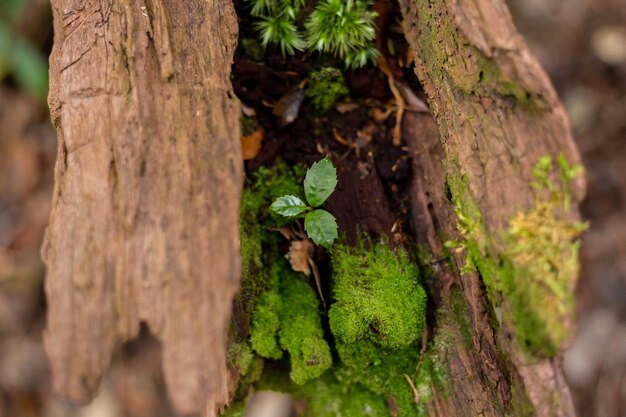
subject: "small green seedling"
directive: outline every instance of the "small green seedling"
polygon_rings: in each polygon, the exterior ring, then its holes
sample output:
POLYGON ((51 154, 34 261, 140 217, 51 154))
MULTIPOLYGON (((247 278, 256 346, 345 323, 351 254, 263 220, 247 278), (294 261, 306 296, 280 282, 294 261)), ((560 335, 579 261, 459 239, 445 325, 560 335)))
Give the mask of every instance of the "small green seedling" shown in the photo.
POLYGON ((334 241, 338 237, 336 220, 333 215, 326 211, 316 208, 323 204, 334 191, 338 181, 335 167, 327 157, 312 165, 307 171, 304 183, 305 196, 308 204, 297 197, 292 195, 287 195, 277 198, 270 207, 275 212, 285 217, 304 218, 304 227, 307 234, 315 243, 330 250, 334 241))

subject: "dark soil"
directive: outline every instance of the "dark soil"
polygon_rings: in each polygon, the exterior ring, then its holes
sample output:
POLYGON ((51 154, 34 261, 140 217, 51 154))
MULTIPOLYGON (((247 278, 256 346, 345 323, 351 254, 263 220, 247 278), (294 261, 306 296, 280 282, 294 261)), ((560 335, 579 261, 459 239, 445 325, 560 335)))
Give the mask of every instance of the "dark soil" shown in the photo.
MULTIPOLYGON (((375 236, 387 236, 398 243, 412 234, 407 199, 411 167, 411 158, 405 143, 395 146, 392 142, 396 111, 390 111, 386 118, 372 116, 373 112, 382 113, 396 105, 386 75, 374 64, 361 70, 345 72, 346 83, 350 92, 348 100, 355 108, 341 113, 335 108, 321 115, 314 111, 305 98, 295 121, 283 127, 278 117, 272 114, 272 106, 285 95, 297 88, 312 70, 325 66, 343 67, 342 63, 328 56, 301 53, 286 58, 271 47, 267 49, 263 63, 255 62, 255 57, 240 43, 233 68, 233 83, 235 91, 242 103, 255 111, 257 120, 265 132, 261 150, 255 158, 246 163, 246 169, 249 174, 262 165, 271 165, 278 157, 291 165, 300 164, 308 166, 328 155, 337 168, 339 181, 337 189, 329 199, 327 207, 337 219, 340 231, 354 244, 360 232, 375 236)), ((379 34, 378 44, 393 44, 394 56, 385 55, 396 80, 405 80, 416 87, 415 93, 420 95, 421 89, 414 73, 412 64, 407 64, 400 58, 406 56, 407 45, 400 31, 389 30, 379 34)), ((245 8, 239 7, 241 33, 240 39, 254 39, 257 35, 245 8)), ((380 19, 387 20, 378 27, 394 28, 393 22, 398 16, 398 11, 388 8, 380 11, 380 19)), ((380 2, 382 8, 392 3, 380 2)))

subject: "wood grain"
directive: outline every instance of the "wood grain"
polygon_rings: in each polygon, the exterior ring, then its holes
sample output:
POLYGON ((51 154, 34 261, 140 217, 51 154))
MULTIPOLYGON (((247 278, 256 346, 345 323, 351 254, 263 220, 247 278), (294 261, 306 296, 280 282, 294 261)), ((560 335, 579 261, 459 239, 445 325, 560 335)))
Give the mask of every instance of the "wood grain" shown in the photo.
POLYGON ((59 138, 52 212, 42 253, 47 266, 48 323, 43 337, 52 368, 54 393, 79 403, 89 400, 105 372, 115 346, 136 336, 142 321, 163 343, 163 369, 171 398, 179 413, 212 415, 227 399, 225 359, 226 332, 233 296, 240 278, 238 222, 242 177, 238 102, 233 93, 229 77, 237 35, 237 21, 231 1, 216 0, 167 1, 53 0, 55 42, 51 57, 49 106, 59 138))

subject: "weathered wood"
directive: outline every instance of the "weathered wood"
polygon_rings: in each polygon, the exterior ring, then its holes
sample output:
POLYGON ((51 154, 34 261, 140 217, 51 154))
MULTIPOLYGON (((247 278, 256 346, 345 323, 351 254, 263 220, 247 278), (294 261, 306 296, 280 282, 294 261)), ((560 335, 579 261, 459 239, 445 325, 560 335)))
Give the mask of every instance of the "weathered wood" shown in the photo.
POLYGON ((51 58, 49 106, 59 137, 52 212, 43 250, 47 273, 48 325, 43 338, 52 368, 54 392, 73 401, 89 401, 108 365, 115 344, 135 338, 143 321, 163 344, 163 369, 171 398, 178 412, 213 414, 227 399, 225 356, 226 333, 233 296, 241 276, 238 227, 242 172, 239 138, 239 104, 231 90, 230 69, 237 40, 237 22, 231 1, 211 0, 161 1, 53 0, 55 42, 51 58))
MULTIPOLYGON (((464 240, 457 228, 458 221, 452 205, 445 195, 444 184, 446 177, 463 176, 467 178, 471 194, 480 212, 485 227, 497 249, 503 247, 503 232, 514 214, 531 209, 536 201, 536 191, 531 187, 533 166, 544 155, 564 155, 572 164, 580 162, 565 113, 547 77, 516 31, 504 2, 481 0, 400 0, 406 37, 415 54, 417 74, 426 91, 439 133, 441 144, 434 140, 434 126, 418 131, 410 127, 417 115, 409 115, 405 121, 404 135, 413 153, 414 162, 413 215, 420 243, 429 249, 436 260, 443 256, 443 240, 464 240)), ((461 272, 466 260, 463 253, 455 253, 453 267, 443 264, 433 264, 439 318, 453 318, 454 290, 461 295, 461 306, 467 317, 471 331, 471 344, 464 341, 459 321, 437 321, 441 326, 437 331, 451 334, 454 345, 447 366, 453 378, 452 395, 438 397, 431 410, 434 415, 474 416, 528 415, 522 403, 529 401, 536 415, 574 416, 571 398, 563 379, 559 356, 551 359, 530 359, 510 342, 514 329, 511 323, 494 324, 494 307, 489 301, 480 275, 476 272, 461 272)), ((573 185, 575 200, 579 201, 584 193, 584 181, 579 178, 573 185)), ((577 209, 569 213, 576 219, 577 209)))

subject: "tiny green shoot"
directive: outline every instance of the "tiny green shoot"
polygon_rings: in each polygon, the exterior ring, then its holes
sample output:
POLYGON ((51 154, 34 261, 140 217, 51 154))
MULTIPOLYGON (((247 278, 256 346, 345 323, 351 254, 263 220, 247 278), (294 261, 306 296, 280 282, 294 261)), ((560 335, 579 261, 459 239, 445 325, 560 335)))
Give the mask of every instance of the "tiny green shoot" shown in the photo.
POLYGON ((272 211, 285 217, 304 218, 304 229, 315 244, 320 245, 330 250, 334 241, 338 236, 336 219, 327 211, 319 208, 329 197, 335 189, 338 181, 335 167, 329 159, 326 157, 320 161, 313 164, 307 171, 304 183, 306 202, 293 195, 287 195, 277 198, 270 207, 272 211))

